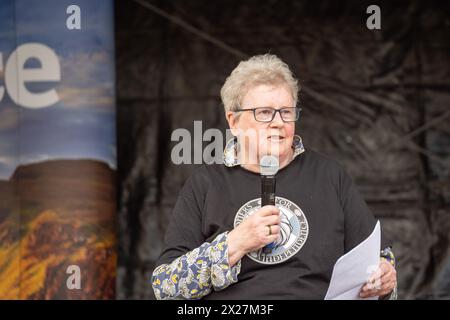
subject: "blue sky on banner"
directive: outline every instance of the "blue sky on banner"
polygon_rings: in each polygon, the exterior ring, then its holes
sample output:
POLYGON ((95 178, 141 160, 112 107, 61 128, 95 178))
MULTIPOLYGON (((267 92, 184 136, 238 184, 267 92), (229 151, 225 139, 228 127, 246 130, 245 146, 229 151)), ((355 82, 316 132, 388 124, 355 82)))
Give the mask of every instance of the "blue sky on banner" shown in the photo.
MULTIPOLYGON (((29 91, 37 93, 55 88, 60 100, 51 106, 37 109, 30 109, 16 105, 6 91, 0 103, 0 179, 7 179, 19 164, 25 164, 55 159, 95 159, 107 162, 112 168, 116 168, 114 57, 113 1, 107 0, 98 1, 84 0, 71 1, 61 0, 1 0, 0 5, 0 49, 3 59, 3 68, 0 72, 0 86, 4 86, 5 78, 4 69, 11 54, 18 46, 28 43, 41 43, 52 49, 57 55, 61 70, 61 82, 29 82, 25 85, 29 91), (67 6, 77 4, 81 10, 81 30, 69 30, 66 25, 66 21, 70 14, 66 13, 67 6)), ((40 68, 40 63, 35 59, 29 59, 25 64, 25 68, 40 68)))

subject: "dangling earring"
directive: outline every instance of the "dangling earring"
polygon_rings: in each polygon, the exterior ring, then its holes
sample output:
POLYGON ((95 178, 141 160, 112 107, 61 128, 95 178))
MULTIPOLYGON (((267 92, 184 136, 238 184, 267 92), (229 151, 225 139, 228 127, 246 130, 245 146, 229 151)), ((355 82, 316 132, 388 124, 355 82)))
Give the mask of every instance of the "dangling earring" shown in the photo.
POLYGON ((299 135, 295 135, 293 139, 293 142, 292 147, 294 151, 293 158, 294 158, 305 151, 304 145, 303 144, 302 139, 299 135))
POLYGON ((225 166, 230 167, 232 167, 239 164, 238 157, 239 146, 237 137, 235 136, 229 140, 226 144, 223 154, 223 159, 225 166))

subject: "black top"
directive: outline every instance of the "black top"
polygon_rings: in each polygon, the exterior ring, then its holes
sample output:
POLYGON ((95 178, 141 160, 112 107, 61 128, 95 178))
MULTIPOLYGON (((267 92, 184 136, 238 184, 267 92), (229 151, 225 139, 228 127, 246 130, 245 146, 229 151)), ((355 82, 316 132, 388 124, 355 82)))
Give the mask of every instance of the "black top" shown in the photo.
MULTIPOLYGON (((260 251, 241 259, 241 271, 238 277, 238 282, 221 291, 210 294, 203 299, 323 299, 329 286, 333 267, 338 258, 353 248, 370 235, 374 228, 376 221, 348 175, 338 163, 314 151, 307 150, 295 158, 288 166, 280 170, 276 176, 276 188, 277 204, 283 214, 281 229, 282 240, 272 253, 266 255, 260 251)), ((157 264, 169 263, 180 256, 204 243, 212 241, 218 234, 229 231, 247 215, 257 210, 260 204, 261 176, 239 166, 229 167, 222 165, 203 165, 195 170, 180 192, 165 238, 166 246, 157 264)), ((388 244, 382 238, 382 249, 388 244)))

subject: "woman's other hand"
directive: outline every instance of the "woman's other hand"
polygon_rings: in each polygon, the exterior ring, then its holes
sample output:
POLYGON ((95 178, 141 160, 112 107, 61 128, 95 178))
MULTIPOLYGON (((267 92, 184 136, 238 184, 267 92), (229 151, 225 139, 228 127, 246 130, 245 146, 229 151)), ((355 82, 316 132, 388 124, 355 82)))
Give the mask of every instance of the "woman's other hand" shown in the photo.
POLYGON ((360 298, 365 298, 377 296, 381 297, 385 296, 389 294, 393 291, 396 286, 397 282, 396 270, 395 270, 394 266, 385 260, 381 260, 378 268, 371 276, 368 281, 363 287, 360 293, 360 298))

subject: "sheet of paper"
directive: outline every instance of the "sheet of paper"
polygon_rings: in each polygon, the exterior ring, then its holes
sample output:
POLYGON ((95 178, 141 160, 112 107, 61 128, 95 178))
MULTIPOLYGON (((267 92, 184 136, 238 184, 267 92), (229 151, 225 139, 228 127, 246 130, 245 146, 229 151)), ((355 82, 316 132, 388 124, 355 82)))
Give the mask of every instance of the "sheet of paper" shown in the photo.
MULTIPOLYGON (((326 295, 325 300, 361 300, 359 294, 362 287, 366 282, 370 276, 377 268, 380 260, 380 240, 381 242, 380 222, 378 221, 371 235, 358 245, 346 254, 340 257, 335 264, 332 275, 329 287, 326 295)), ((378 297, 364 299, 377 299, 378 297)))

